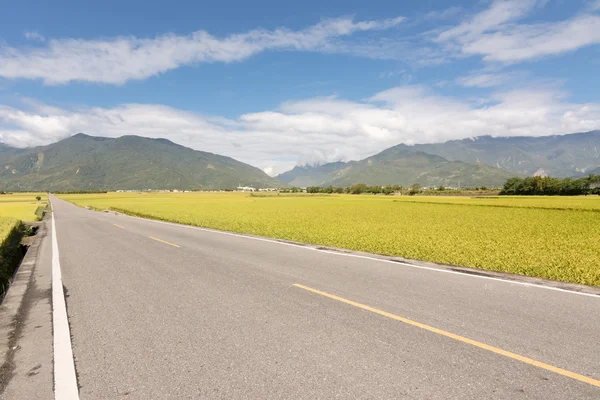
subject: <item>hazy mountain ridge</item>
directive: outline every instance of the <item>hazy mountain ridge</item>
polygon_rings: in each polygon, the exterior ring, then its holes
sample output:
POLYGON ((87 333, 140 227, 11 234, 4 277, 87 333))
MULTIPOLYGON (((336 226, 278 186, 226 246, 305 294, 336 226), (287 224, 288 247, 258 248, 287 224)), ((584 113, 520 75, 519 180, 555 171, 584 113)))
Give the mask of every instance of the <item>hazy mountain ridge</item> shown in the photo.
POLYGON ((203 189, 237 187, 239 184, 258 187, 277 187, 283 185, 257 168, 225 156, 190 149, 176 144, 166 139, 153 139, 136 136, 124 136, 117 138, 94 137, 83 134, 79 134, 50 145, 24 149, 13 149, 6 146, 0 150, 0 189, 5 190, 99 190, 128 189, 203 189))
POLYGON ((459 161, 449 161, 439 156, 404 148, 404 146, 395 146, 375 155, 359 161, 341 162, 331 163, 313 167, 308 166, 296 167, 292 170, 276 177, 292 186, 349 186, 356 183, 365 183, 371 185, 377 185, 396 184, 407 185, 418 183, 424 186, 500 186, 510 177, 520 175, 491 166, 480 164, 472 164, 459 161))
POLYGON ((483 136, 470 139, 455 140, 442 143, 430 144, 419 144, 411 146, 401 145, 410 150, 417 151, 438 155, 452 161, 462 161, 472 163, 479 162, 526 175, 542 174, 557 177, 581 176, 596 168, 600 167, 600 130, 587 132, 538 137, 499 137, 483 136))
POLYGON ((0 143, 0 156, 4 155, 15 154, 25 151, 25 149, 21 149, 9 146, 1 142, 0 143))
POLYGON ((283 173, 275 177, 280 181, 288 183, 293 186, 301 187, 314 186, 321 186, 328 182, 331 178, 331 174, 346 165, 346 163, 341 161, 317 165, 312 165, 296 166, 291 170, 283 173))
POLYGON ((294 186, 326 186, 331 184, 341 186, 357 183, 384 184, 405 184, 418 183, 429 186, 436 184, 457 186, 460 179, 462 185, 501 185, 508 177, 517 176, 547 175, 558 177, 580 176, 600 172, 600 131, 541 137, 498 137, 484 136, 433 144, 399 145, 387 149, 378 154, 360 161, 330 163, 315 167, 308 166, 296 167, 292 170, 277 176, 277 178, 294 186), (364 162, 374 164, 374 166, 365 165, 364 162), (414 153, 413 158, 407 153, 414 153))

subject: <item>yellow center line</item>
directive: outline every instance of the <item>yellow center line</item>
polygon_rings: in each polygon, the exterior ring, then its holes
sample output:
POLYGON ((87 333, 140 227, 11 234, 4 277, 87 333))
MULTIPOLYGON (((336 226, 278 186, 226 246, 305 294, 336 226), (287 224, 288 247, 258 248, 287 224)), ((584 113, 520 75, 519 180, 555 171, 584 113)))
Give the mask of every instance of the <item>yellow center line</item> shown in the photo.
POLYGON ((600 381, 592 378, 563 369, 514 353, 489 345, 461 336, 421 323, 384 311, 359 303, 315 289, 299 284, 293 284, 293 286, 357 307, 413 326, 456 340, 518 361, 568 377, 595 386, 600 387, 600 381))
POLYGON ((150 236, 148 237, 154 240, 161 242, 177 248, 180 248, 180 246, 163 240, 150 236))
POLYGON ((113 224, 113 225, 122 229, 126 229, 122 226, 117 224, 113 224))

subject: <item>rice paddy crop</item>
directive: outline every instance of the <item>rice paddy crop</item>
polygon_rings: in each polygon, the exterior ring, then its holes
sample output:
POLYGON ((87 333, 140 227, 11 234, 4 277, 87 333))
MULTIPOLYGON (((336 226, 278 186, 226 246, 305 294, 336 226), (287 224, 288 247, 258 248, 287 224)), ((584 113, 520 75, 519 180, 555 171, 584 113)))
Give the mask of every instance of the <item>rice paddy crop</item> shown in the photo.
POLYGON ((110 193, 87 195, 65 195, 59 196, 78 205, 104 209, 110 208, 133 215, 205 227, 408 258, 519 274, 591 285, 600 286, 600 197, 511 197, 489 198, 376 196, 276 196, 254 197, 241 193, 110 193))
POLYGON ((44 193, 15 193, 13 194, 6 194, 0 195, 0 217, 10 217, 25 221, 36 221, 40 219, 40 214, 38 209, 41 207, 44 208, 47 204, 47 195, 44 193), (40 201, 36 200, 37 195, 42 199, 40 201))

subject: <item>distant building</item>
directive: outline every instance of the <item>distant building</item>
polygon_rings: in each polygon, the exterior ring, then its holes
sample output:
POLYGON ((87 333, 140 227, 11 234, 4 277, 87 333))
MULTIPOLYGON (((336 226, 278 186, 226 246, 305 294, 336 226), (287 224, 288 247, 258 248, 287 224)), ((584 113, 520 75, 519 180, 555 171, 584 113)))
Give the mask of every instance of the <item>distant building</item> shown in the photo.
POLYGON ((236 191, 247 192, 252 192, 256 191, 256 189, 252 187, 244 186, 240 186, 236 188, 236 191))

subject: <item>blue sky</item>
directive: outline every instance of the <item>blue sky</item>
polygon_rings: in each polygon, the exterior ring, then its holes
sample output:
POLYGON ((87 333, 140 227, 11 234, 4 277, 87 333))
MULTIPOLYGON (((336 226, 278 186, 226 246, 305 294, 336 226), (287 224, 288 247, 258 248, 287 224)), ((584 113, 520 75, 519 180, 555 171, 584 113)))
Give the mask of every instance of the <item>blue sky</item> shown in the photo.
POLYGON ((166 138, 193 148, 228 155, 257 166, 274 175, 296 164, 358 159, 399 143, 436 142, 488 134, 498 136, 563 134, 600 128, 600 28, 600 0, 487 0, 456 2, 425 0, 417 2, 375 1, 280 2, 276 1, 161 2, 152 0, 119 2, 23 1, 5 5, 0 16, 0 141, 17 146, 44 145, 79 132, 112 137, 128 134, 166 138))

